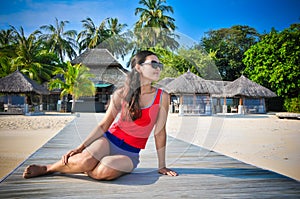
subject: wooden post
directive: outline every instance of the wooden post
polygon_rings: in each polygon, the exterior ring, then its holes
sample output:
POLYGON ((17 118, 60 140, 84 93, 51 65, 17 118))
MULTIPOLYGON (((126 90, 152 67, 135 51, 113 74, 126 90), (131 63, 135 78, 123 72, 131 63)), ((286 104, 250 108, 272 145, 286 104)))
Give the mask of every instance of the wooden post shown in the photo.
POLYGON ((224 102, 222 108, 223 110, 222 111, 223 113, 227 113, 227 108, 226 101, 226 97, 224 97, 224 102))
POLYGON ((243 99, 244 98, 240 97, 238 109, 238 114, 244 114, 243 100, 243 99))

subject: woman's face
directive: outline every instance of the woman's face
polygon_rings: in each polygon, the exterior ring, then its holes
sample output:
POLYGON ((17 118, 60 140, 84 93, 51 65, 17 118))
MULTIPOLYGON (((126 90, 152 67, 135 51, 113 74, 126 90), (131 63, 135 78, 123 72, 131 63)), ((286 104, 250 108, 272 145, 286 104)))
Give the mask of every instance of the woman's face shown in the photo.
POLYGON ((150 80, 151 82, 159 80, 160 74, 162 70, 162 65, 157 57, 158 56, 152 55, 148 56, 147 55, 145 62, 139 65, 139 70, 142 78, 144 78, 150 80))

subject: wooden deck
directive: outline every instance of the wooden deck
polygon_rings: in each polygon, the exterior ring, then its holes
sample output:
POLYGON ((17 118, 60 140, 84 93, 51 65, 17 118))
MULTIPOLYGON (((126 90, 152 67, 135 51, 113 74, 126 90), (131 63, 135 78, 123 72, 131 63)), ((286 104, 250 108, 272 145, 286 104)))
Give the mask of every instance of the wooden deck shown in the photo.
POLYGON ((300 198, 300 183, 284 176, 246 164, 225 156, 221 155, 173 138, 168 136, 168 146, 167 158, 168 166, 179 172, 179 176, 175 177, 164 176, 157 174, 156 169, 157 162, 153 139, 154 138, 150 138, 147 149, 142 152, 141 164, 132 174, 124 176, 114 181, 96 181, 82 174, 70 175, 55 174, 47 176, 28 179, 22 179, 22 172, 26 166, 33 163, 44 164, 48 164, 58 160, 67 150, 77 146, 86 135, 95 125, 100 118, 95 114, 88 114, 86 113, 79 116, 46 144, 36 152, 5 179, 0 183, 0 198, 110 198, 212 198, 300 198))

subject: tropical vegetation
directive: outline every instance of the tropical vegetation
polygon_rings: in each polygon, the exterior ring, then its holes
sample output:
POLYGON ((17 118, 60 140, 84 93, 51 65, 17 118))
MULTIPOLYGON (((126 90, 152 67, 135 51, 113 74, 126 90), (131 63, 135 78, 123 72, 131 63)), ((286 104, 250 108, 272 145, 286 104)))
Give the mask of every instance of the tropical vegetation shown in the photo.
MULTIPOLYGON (((82 52, 93 48, 107 48, 114 56, 118 58, 142 49, 150 49, 156 52, 165 66, 161 77, 176 77, 189 70, 207 79, 219 79, 231 81, 239 77, 243 74, 252 80, 276 92, 279 97, 285 99, 285 109, 289 111, 299 111, 299 88, 300 82, 299 71, 300 44, 299 46, 300 31, 299 24, 293 24, 288 28, 282 31, 271 30, 270 33, 259 34, 255 29, 246 25, 239 25, 206 32, 202 39, 192 46, 186 47, 180 46, 179 37, 175 32, 176 28, 175 19, 171 16, 174 12, 172 6, 167 4, 166 0, 139 0, 137 8, 132 12, 140 18, 134 23, 133 31, 124 29, 128 26, 122 23, 116 18, 103 18, 98 25, 89 17, 82 20, 82 30, 78 31, 66 29, 70 21, 61 21, 56 18, 54 25, 44 25, 37 30, 26 36, 22 27, 16 28, 11 26, 6 30, 0 30, 0 77, 4 77, 16 70, 20 71, 40 83, 52 82, 48 85, 60 85, 52 79, 59 73, 64 76, 72 76, 69 60, 73 59, 82 52)), ((82 94, 68 90, 61 93, 73 95, 74 99, 82 94)), ((82 66, 75 67, 90 78, 89 71, 82 66)), ((60 83, 61 89, 68 88, 65 84, 60 83)))
POLYGON ((61 89, 60 96, 63 100, 63 97, 67 95, 71 95, 72 97, 72 103, 71 112, 73 113, 75 112, 75 108, 76 100, 83 96, 94 96, 95 94, 95 88, 94 83, 90 80, 95 76, 89 72, 89 68, 83 65, 79 64, 72 65, 69 61, 68 61, 65 69, 61 68, 57 68, 57 70, 52 74, 57 75, 63 75, 50 80, 49 84, 49 88, 50 90, 57 89, 61 89))
POLYGON ((273 30, 270 33, 263 36, 261 41, 252 46, 245 52, 245 56, 243 62, 246 66, 244 71, 253 81, 266 86, 276 91, 278 95, 286 99, 285 104, 286 110, 290 111, 294 110, 295 111, 300 112, 300 62, 300 24, 294 24, 280 32, 273 30))

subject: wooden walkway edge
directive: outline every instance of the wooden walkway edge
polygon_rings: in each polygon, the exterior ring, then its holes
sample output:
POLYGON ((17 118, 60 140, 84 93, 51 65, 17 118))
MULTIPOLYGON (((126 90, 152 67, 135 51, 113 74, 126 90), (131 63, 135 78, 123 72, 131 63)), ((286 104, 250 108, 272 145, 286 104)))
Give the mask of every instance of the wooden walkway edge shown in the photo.
POLYGON ((29 179, 22 179, 22 172, 27 165, 35 163, 40 164, 48 164, 57 161, 66 151, 75 147, 80 143, 96 124, 100 117, 96 114, 86 113, 82 113, 53 138, 24 162, 0 184, 0 198, 116 198, 224 198, 300 198, 300 183, 294 180, 278 174, 249 165, 233 159, 168 136, 167 153, 167 162, 169 167, 175 170, 180 174, 176 177, 162 176, 157 173, 157 161, 153 138, 151 136, 146 149, 142 151, 141 158, 141 163, 137 169, 131 174, 122 177, 114 181, 96 181, 82 174, 70 175, 56 174, 29 179))

